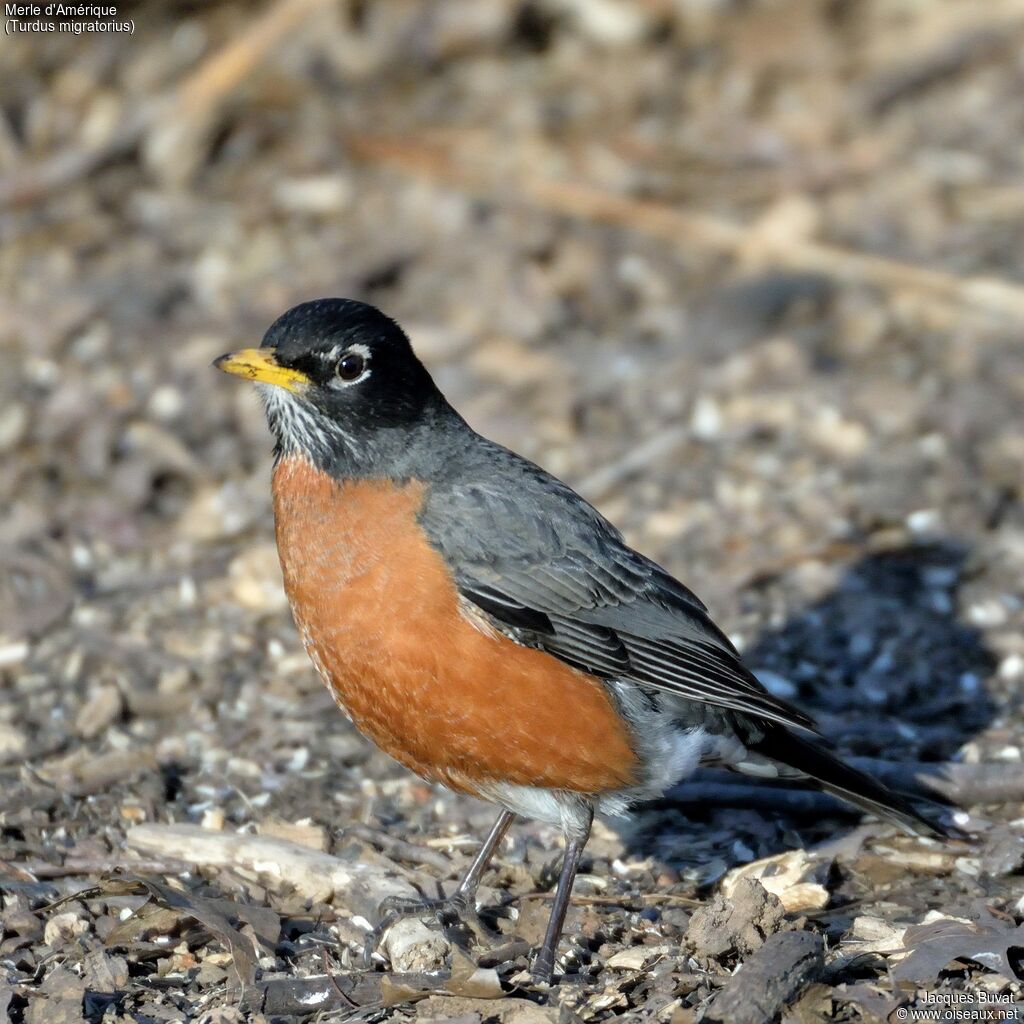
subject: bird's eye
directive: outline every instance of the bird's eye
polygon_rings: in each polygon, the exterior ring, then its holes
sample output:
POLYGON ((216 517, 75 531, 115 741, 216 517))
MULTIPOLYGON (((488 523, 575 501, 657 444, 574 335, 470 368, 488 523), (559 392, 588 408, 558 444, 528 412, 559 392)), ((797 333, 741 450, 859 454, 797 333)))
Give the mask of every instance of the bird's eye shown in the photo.
POLYGON ((336 374, 342 381, 353 382, 363 375, 366 365, 366 358, 362 353, 355 351, 349 351, 340 358, 336 366, 336 374))

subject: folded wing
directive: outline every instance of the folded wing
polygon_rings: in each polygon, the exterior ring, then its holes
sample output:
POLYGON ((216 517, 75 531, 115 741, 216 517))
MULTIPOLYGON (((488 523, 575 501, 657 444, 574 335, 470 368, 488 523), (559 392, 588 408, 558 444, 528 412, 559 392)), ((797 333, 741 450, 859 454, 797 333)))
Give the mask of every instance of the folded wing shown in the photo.
POLYGON ((432 494, 420 517, 426 532, 447 561, 463 599, 475 605, 498 628, 521 643, 545 651, 575 667, 604 678, 630 680, 687 699, 769 719, 785 725, 813 731, 813 722, 795 707, 769 693, 740 661, 738 654, 695 595, 656 564, 628 547, 614 528, 570 489, 527 462, 514 465, 520 477, 506 487, 490 484, 453 484, 432 494))

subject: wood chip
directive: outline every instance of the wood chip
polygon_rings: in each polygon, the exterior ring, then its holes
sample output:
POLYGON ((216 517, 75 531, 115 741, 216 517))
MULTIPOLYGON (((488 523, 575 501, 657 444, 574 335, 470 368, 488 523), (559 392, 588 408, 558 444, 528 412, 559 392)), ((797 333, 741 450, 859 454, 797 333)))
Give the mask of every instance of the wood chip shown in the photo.
POLYGON ((828 864, 816 860, 803 850, 793 850, 744 865, 729 872, 721 882, 722 892, 731 897, 740 879, 756 878, 766 889, 778 897, 789 914, 821 909, 829 905, 829 891, 815 877, 827 872, 828 864))

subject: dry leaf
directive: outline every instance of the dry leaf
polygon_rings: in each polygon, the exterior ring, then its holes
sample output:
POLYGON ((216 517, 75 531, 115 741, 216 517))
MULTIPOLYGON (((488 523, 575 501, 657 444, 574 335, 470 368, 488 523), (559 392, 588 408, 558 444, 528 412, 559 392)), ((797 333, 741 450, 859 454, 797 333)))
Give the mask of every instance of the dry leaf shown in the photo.
MULTIPOLYGON (((245 991, 255 981, 257 945, 272 953, 280 932, 280 917, 269 908, 253 906, 222 899, 213 899, 181 891, 147 878, 117 877, 102 880, 99 890, 107 895, 146 892, 157 909, 148 911, 143 907, 132 917, 142 919, 150 931, 158 921, 161 927, 177 927, 182 918, 191 918, 200 924, 230 952, 233 970, 228 977, 245 991), (252 937, 248 937, 232 924, 232 919, 242 922, 251 929, 252 937)), ((108 936, 108 946, 130 944, 142 933, 130 918, 108 936)))
POLYGON ((1024 972, 1018 973, 1024 960, 1024 925, 1014 926, 982 909, 982 919, 976 922, 966 922, 958 918, 945 917, 907 929, 903 942, 909 954, 891 969, 893 980, 930 985, 950 963, 957 960, 973 961, 1012 980, 1024 977, 1024 972))
POLYGON ((739 881, 745 878, 757 879, 765 889, 779 898, 787 912, 794 913, 823 909, 829 902, 829 891, 814 878, 827 871, 827 864, 808 855, 806 851, 798 849, 752 862, 732 870, 726 874, 721 883, 722 890, 726 896, 731 898, 739 881))
POLYGON ((678 947, 662 945, 663 946, 637 946, 622 950, 612 955, 606 962, 606 968, 613 970, 636 971, 641 970, 653 961, 679 952, 678 947))

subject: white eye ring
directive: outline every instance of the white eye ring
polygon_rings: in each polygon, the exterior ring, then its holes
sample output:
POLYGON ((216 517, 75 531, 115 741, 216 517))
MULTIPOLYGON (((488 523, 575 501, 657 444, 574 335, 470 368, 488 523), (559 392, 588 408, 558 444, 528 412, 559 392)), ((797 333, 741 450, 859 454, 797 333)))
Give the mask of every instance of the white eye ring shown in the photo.
POLYGON ((349 347, 342 352, 335 366, 335 377, 330 384, 335 387, 348 387, 360 383, 369 377, 371 371, 369 367, 370 351, 366 345, 356 344, 349 347))

